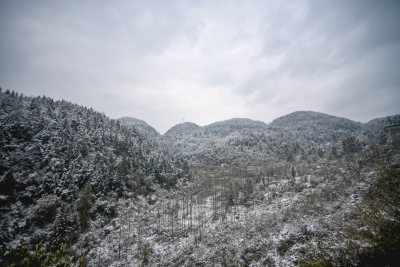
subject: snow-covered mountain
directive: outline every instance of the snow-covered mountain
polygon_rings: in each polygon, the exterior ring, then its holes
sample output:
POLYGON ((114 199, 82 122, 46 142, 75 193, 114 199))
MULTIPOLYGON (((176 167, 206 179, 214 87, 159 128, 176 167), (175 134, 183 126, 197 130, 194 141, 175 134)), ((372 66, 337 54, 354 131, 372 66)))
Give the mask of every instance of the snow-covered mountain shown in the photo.
POLYGON ((183 122, 185 123, 180 123, 174 126, 167 131, 164 135, 164 137, 170 138, 169 137, 173 138, 177 136, 189 136, 195 134, 195 133, 200 131, 202 127, 194 123, 190 122, 183 122))
POLYGON ((181 123, 174 126, 164 134, 161 138, 163 142, 173 153, 181 155, 185 158, 193 163, 205 163, 215 165, 229 162, 230 163, 236 158, 243 154, 243 150, 240 146, 253 146, 260 140, 252 140, 263 137, 259 135, 268 127, 265 123, 248 119, 238 118, 233 119, 217 122, 202 127, 196 124, 189 122, 181 123))
POLYGON ((366 131, 367 130, 373 132, 382 132, 383 128, 387 126, 396 124, 400 124, 400 114, 396 114, 398 115, 393 115, 379 118, 373 119, 363 125, 366 131))
POLYGON ((340 151, 342 148, 341 143, 344 139, 361 134, 363 128, 361 123, 321 113, 306 111, 299 111, 276 119, 268 125, 262 122, 245 119, 233 119, 215 123, 201 127, 191 123, 179 124, 171 128, 162 138, 174 153, 180 153, 192 163, 201 164, 205 163, 213 165, 226 164, 259 164, 281 160, 305 160, 307 154, 311 157, 318 153, 330 153, 332 149, 340 151))
POLYGON ((159 137, 161 135, 153 127, 144 121, 142 120, 130 117, 124 117, 116 119, 121 123, 121 124, 126 126, 135 128, 138 132, 144 136, 149 137, 154 139, 159 137))
POLYGON ((347 131, 356 131, 361 130, 362 124, 345 118, 342 118, 322 113, 310 111, 297 111, 284 116, 278 118, 272 121, 269 126, 283 128, 293 130, 306 130, 310 128, 314 129, 318 128, 322 130, 347 131))
POLYGON ((203 133, 206 135, 221 136, 226 136, 234 132, 237 132, 246 129, 263 129, 267 127, 267 126, 264 122, 251 120, 252 119, 242 118, 234 118, 232 119, 226 120, 210 124, 203 127, 204 129, 203 133))
POLYGON ((364 124, 318 112, 300 111, 278 118, 269 124, 248 119, 232 119, 203 126, 188 122, 176 125, 161 136, 145 122, 134 118, 109 119, 104 115, 82 106, 45 97, 27 97, 10 91, 0 93, 0 266, 143 266, 369 266, 394 266, 391 262, 398 262, 400 253, 399 221, 400 185, 400 153, 386 144, 384 127, 399 122, 399 115, 376 119, 364 124))

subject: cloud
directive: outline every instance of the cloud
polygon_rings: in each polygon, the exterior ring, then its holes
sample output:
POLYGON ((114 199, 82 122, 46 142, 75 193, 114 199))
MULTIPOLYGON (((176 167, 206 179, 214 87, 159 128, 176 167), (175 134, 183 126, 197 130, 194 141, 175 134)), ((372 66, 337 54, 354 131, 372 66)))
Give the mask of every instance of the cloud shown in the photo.
POLYGON ((332 1, 309 1, 200 1, 1 1, 0 6, 0 29, 2 36, 0 47, 0 85, 28 94, 45 95, 58 99, 62 98, 91 107, 112 117, 131 116, 144 119, 163 133, 174 124, 184 120, 204 124, 233 117, 250 117, 257 120, 270 121, 276 117, 297 110, 314 110, 365 121, 375 117, 399 112, 399 77, 400 23, 397 17, 398 1, 332 1))

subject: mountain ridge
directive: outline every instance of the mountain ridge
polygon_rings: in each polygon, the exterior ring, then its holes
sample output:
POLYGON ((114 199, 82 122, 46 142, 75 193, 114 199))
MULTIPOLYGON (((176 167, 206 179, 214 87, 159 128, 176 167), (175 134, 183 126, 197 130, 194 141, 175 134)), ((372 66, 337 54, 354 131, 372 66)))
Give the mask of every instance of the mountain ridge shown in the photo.
POLYGON ((141 134, 149 137, 156 138, 168 136, 175 132, 175 133, 184 134, 193 133, 200 130, 208 131, 209 132, 218 127, 230 127, 231 129, 238 128, 244 129, 273 127, 278 126, 291 126, 300 124, 305 121, 342 120, 348 124, 347 126, 353 123, 353 127, 359 128, 360 127, 368 129, 370 127, 380 127, 382 121, 386 121, 391 118, 394 120, 400 115, 396 114, 389 115, 382 117, 373 118, 366 122, 361 122, 344 117, 329 114, 317 111, 307 110, 298 110, 278 117, 274 119, 269 123, 262 121, 249 118, 240 118, 236 117, 224 120, 216 121, 202 126, 190 121, 176 124, 170 127, 166 132, 162 134, 156 130, 157 129, 145 121, 134 117, 126 116, 115 119, 125 126, 133 127, 141 134))
MULTIPOLYGON (((397 114, 389 115, 384 117, 378 118, 373 118, 366 122, 365 123, 353 120, 345 117, 337 116, 321 112, 308 110, 298 110, 278 117, 274 119, 269 123, 262 121, 258 120, 254 120, 250 118, 232 118, 224 120, 214 122, 201 126, 193 122, 178 123, 174 125, 165 132, 162 136, 166 135, 170 130, 176 126, 190 123, 198 126, 198 129, 203 129, 212 128, 215 126, 230 124, 236 122, 250 122, 261 125, 268 126, 282 126, 282 123, 286 120, 296 117, 296 121, 297 123, 305 120, 309 121, 316 120, 314 121, 320 120, 323 118, 331 120, 345 120, 348 124, 359 125, 356 127, 367 127, 372 122, 376 120, 385 119, 398 116, 397 114)), ((242 127, 245 128, 258 128, 256 127, 242 127)))

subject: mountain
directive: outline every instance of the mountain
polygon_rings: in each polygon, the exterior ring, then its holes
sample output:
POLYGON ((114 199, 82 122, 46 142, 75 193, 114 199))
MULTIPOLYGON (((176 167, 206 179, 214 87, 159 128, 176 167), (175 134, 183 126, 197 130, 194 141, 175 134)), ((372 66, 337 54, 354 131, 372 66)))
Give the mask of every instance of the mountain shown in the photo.
POLYGON ((213 123, 206 126, 204 126, 204 134, 210 135, 221 136, 225 136, 231 133, 245 129, 262 129, 267 127, 267 126, 264 122, 251 120, 252 119, 242 118, 234 118, 232 119, 226 120, 218 122, 213 123))
POLYGON ((267 126, 265 123, 242 118, 235 118, 228 120, 222 121, 210 124, 202 127, 190 122, 181 123, 174 126, 162 136, 163 142, 174 154, 183 155, 181 156, 193 163, 205 163, 213 165, 231 162, 236 158, 239 162, 240 158, 236 155, 245 153, 239 146, 241 144, 245 146, 250 146, 255 145, 251 139, 258 135, 257 131, 265 130, 267 126), (239 149, 243 151, 235 151, 239 149), (244 135, 243 138, 239 136, 244 135), (236 139, 239 137, 240 141, 236 139), (252 137, 246 136, 251 135, 252 137))
POLYGON ((122 125, 135 128, 138 132, 144 136, 149 137, 154 139, 159 137, 161 135, 154 128, 144 121, 142 120, 130 117, 123 117, 117 119, 122 125))
POLYGON ((246 118, 234 118, 232 119, 226 120, 213 123, 202 127, 194 123, 190 122, 180 123, 174 126, 167 131, 164 135, 165 137, 184 136, 188 136, 196 134, 212 136, 225 136, 231 133, 245 129, 260 129, 268 127, 264 122, 251 120, 246 118))
POLYGON ((278 118, 272 121, 269 126, 274 127, 285 128, 295 130, 306 130, 311 127, 314 129, 329 130, 349 132, 361 130, 362 124, 348 119, 334 116, 322 113, 310 111, 297 111, 284 116, 278 118))
POLYGON ((332 148, 340 151, 342 147, 341 142, 347 138, 361 134, 362 124, 347 119, 316 112, 306 111, 298 111, 276 119, 268 125, 263 122, 240 118, 236 118, 214 123, 203 127, 181 124, 175 126, 163 136, 165 142, 175 154, 180 154, 192 163, 199 164, 207 163, 212 165, 225 164, 261 164, 286 159, 290 161, 295 160, 305 160, 308 153, 311 158, 318 154, 328 154, 332 148), (175 130, 183 128, 180 132, 175 130))
POLYGON ((190 135, 200 130, 202 127, 194 123, 190 122, 183 122, 185 123, 180 123, 174 126, 167 131, 164 135, 164 137, 171 137, 185 135, 190 135))
POLYGON ((384 128, 385 127, 391 125, 396 125, 400 124, 400 114, 396 114, 398 115, 394 115, 378 118, 371 120, 363 125, 366 130, 369 130, 373 132, 381 132, 384 128))
POLYGON ((130 118, 113 120, 89 108, 45 97, 27 97, 14 92, 0 91, 0 266, 283 266, 394 266, 399 260, 400 250, 399 230, 400 176, 400 153, 384 142, 382 127, 398 122, 399 115, 373 120, 365 124, 321 113, 305 111, 295 112, 279 118, 268 124, 248 119, 233 119, 214 123, 202 127, 193 123, 178 124, 160 137, 145 122, 130 118))
POLYGON ((330 142, 345 138, 349 136, 358 134, 362 129, 362 124, 348 119, 325 114, 323 113, 308 111, 299 111, 277 118, 270 123, 269 127, 272 128, 289 131, 294 135, 294 138, 302 140, 306 142, 330 142))

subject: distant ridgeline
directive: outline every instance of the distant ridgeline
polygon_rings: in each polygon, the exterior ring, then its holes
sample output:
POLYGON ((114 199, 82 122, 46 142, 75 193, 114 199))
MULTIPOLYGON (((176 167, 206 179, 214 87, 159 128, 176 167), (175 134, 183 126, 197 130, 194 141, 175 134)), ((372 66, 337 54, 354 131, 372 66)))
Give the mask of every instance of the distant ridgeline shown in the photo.
POLYGON ((182 154, 191 164, 208 165, 230 165, 234 166, 243 165, 264 166, 279 162, 289 162, 293 164, 299 164, 304 162, 315 161, 322 158, 335 158, 341 155, 347 155, 354 153, 367 146, 373 151, 371 146, 388 144, 388 133, 383 129, 387 126, 400 121, 400 116, 398 115, 375 119, 367 123, 356 122, 348 119, 310 111, 298 111, 278 118, 268 124, 247 119, 233 119, 215 123, 201 127, 195 124, 187 122, 176 125, 166 132, 161 138, 174 152, 182 154))
POLYGON ((88 108, 64 101, 58 101, 45 97, 27 97, 9 90, 5 91, 0 89, 0 202, 1 213, 0 249, 4 249, 18 236, 28 242, 33 243, 49 239, 53 249, 58 249, 62 243, 73 242, 65 229, 58 229, 62 225, 83 230, 88 227, 89 218, 104 217, 105 224, 110 218, 116 216, 112 201, 101 201, 123 197, 145 195, 161 187, 166 188, 173 187, 179 179, 188 177, 188 169, 185 161, 170 154, 137 132, 134 128, 121 125, 119 121, 109 119, 105 115, 88 108), (64 220, 73 220, 66 224, 64 220), (65 218, 59 218, 61 213, 65 218), (42 232, 40 228, 47 228, 42 232))

